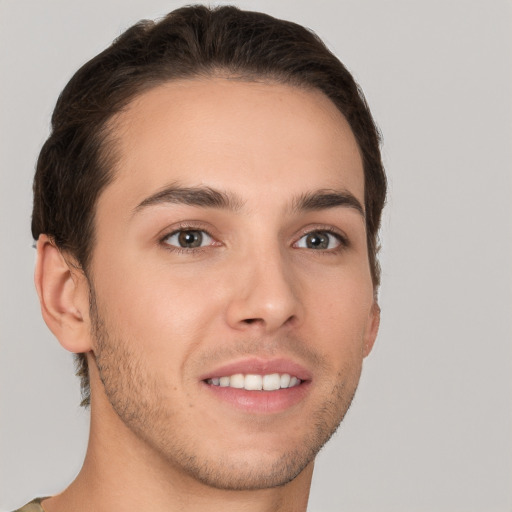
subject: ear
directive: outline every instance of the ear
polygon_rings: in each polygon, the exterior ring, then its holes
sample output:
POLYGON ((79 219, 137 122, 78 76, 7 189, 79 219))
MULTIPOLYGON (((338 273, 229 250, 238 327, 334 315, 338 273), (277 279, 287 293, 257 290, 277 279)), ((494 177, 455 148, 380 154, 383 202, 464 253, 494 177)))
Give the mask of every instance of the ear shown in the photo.
POLYGON ((46 235, 40 235, 37 244, 37 259, 34 278, 44 321, 63 347, 71 352, 78 353, 91 351, 91 345, 89 323, 89 286, 86 278, 81 270, 70 265, 62 253, 46 235))
POLYGON ((377 302, 374 301, 369 314, 368 322, 366 326, 364 337, 363 353, 363 357, 367 357, 370 353, 373 347, 378 333, 380 322, 380 308, 377 302))

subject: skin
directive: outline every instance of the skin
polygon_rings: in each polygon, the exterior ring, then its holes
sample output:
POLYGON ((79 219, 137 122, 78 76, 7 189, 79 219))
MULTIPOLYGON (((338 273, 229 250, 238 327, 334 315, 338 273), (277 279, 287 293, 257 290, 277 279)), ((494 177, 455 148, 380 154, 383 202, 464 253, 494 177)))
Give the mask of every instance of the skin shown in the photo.
POLYGON ((373 347, 379 322, 367 254, 364 215, 354 205, 357 201, 364 206, 364 178, 359 150, 347 122, 327 97, 319 92, 278 84, 234 81, 218 78, 167 83, 139 96, 112 123, 119 159, 114 180, 99 197, 95 221, 96 239, 88 278, 44 236, 39 239, 36 281, 45 320, 65 348, 88 354, 91 383, 91 435, 85 463, 76 480, 62 494, 44 501, 45 511, 170 510, 305 511, 315 455, 336 429, 349 406, 358 383, 363 359, 373 347), (276 412, 245 410, 217 397, 201 378, 221 366, 249 358, 270 361, 280 358, 306 368, 309 378, 300 399, 276 412), (230 197, 230 204, 220 207, 154 199, 163 189, 190 188, 208 187, 230 197), (299 199, 327 191, 353 198, 353 204, 306 207, 299 199), (205 231, 201 248, 179 248, 178 230, 205 231), (325 249, 307 245, 320 232, 329 243, 325 249))

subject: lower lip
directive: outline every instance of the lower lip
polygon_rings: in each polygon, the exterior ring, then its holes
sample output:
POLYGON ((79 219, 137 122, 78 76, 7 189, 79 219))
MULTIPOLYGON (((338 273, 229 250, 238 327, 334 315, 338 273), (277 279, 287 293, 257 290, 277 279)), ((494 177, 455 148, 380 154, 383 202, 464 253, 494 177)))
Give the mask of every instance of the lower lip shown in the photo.
POLYGON ((203 383, 212 394, 219 400, 235 408, 249 413, 264 414, 279 413, 291 408, 303 401, 309 390, 310 386, 310 381, 303 381, 300 385, 288 388, 271 391, 251 391, 228 387, 224 387, 203 383))

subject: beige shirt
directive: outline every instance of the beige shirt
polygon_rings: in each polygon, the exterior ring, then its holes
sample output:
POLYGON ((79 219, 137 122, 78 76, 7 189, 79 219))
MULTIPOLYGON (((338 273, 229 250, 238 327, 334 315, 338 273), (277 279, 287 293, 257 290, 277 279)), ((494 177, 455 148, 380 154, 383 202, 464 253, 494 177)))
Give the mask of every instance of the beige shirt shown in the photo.
POLYGON ((44 512, 44 510, 41 505, 40 502, 46 498, 37 498, 32 501, 14 512, 44 512))

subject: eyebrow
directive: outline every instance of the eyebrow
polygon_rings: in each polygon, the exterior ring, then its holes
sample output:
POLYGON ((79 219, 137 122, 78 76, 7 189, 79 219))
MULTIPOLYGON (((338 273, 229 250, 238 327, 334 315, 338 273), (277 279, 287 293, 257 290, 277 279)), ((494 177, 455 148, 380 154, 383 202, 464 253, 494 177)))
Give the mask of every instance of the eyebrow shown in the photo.
MULTIPOLYGON (((209 187, 202 186, 192 187, 185 187, 175 184, 165 188, 146 198, 134 208, 134 214, 148 207, 163 204, 183 204, 191 206, 239 211, 244 206, 244 201, 234 193, 222 191, 209 187)), ((364 209, 360 202, 353 194, 345 190, 322 189, 302 194, 294 199, 291 204, 291 212, 316 211, 339 207, 353 208, 365 218, 364 209)))
POLYGON ((345 190, 323 189, 315 191, 304 193, 294 200, 292 204, 292 211, 316 211, 339 207, 346 207, 355 209, 365 219, 365 211, 360 201, 351 193, 345 190))
POLYGON ((206 208, 212 208, 236 211, 240 210, 243 205, 243 201, 235 194, 217 190, 210 187, 184 187, 177 185, 172 185, 163 189, 148 197, 135 207, 134 214, 147 207, 163 204, 182 204, 206 208))

